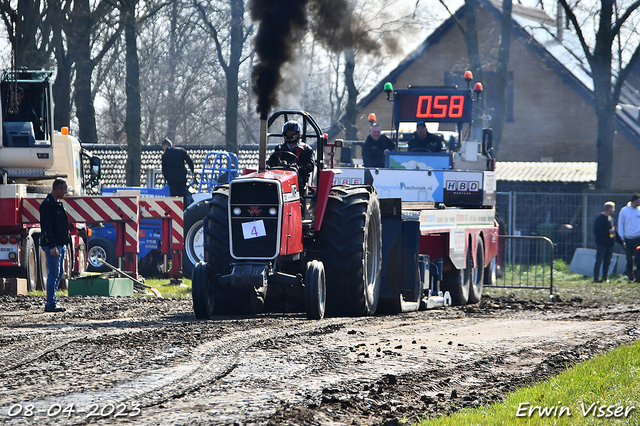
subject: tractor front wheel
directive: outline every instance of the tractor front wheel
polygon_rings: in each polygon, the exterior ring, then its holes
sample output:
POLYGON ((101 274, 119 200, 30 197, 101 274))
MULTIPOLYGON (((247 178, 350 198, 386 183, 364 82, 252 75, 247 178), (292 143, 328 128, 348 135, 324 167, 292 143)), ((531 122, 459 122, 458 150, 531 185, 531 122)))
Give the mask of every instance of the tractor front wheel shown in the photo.
POLYGON ((313 260, 307 263, 304 280, 305 292, 305 305, 307 317, 310 319, 323 319, 325 311, 326 289, 326 284, 324 266, 319 260, 313 260))
MULTIPOLYGON (((213 284, 207 275, 207 268, 205 263, 201 261, 196 264, 192 276, 192 295, 194 312, 197 319, 209 319, 213 317, 214 313, 214 299, 213 284)), ((211 277, 215 280, 215 274, 211 277)))

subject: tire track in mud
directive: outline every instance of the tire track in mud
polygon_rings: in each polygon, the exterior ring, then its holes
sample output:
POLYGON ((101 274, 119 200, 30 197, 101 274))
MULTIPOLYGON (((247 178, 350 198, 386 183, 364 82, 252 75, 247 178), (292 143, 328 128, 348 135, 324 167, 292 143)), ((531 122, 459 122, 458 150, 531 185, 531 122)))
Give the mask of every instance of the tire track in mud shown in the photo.
POLYGON ((12 377, 15 395, 32 395, 34 407, 45 411, 35 416, 7 418, 7 403, 16 400, 0 397, 0 422, 4 424, 107 424, 124 423, 155 424, 224 424, 263 425, 270 421, 292 425, 375 424, 386 418, 399 418, 419 413, 454 410, 466 404, 480 403, 491 398, 493 387, 499 395, 533 377, 556 373, 569 362, 637 338, 639 332, 624 319, 637 321, 637 310, 629 306, 599 309, 562 308, 551 312, 523 311, 514 309, 492 309, 470 314, 460 309, 422 312, 389 317, 339 318, 311 322, 299 316, 220 317, 213 321, 197 321, 183 310, 169 317, 161 315, 143 319, 116 319, 88 323, 0 328, 0 343, 12 341, 9 351, 0 347, 0 366, 6 372, 15 365, 31 381, 42 376, 29 370, 33 359, 45 365, 65 356, 81 363, 80 372, 96 353, 120 345, 118 352, 127 352, 126 358, 97 360, 103 366, 112 361, 114 370, 121 373, 115 381, 104 368, 88 369, 86 378, 76 369, 67 377, 84 382, 59 384, 57 393, 48 392, 47 374, 42 377, 41 391, 15 381, 21 376, 12 377), (64 407, 71 403, 83 410, 92 405, 124 404, 130 411, 134 404, 142 411, 138 416, 118 418, 110 415, 87 418, 87 412, 47 419, 46 410, 59 403, 64 407), (127 370, 125 362, 145 363, 127 370), (40 344, 40 352, 20 353, 36 347, 40 344), (603 344, 593 338, 604 333, 603 344), (448 397, 456 389, 458 399, 448 397))
POLYGON ((106 336, 114 336, 131 333, 133 326, 139 332, 163 325, 157 321, 142 320, 138 318, 119 318, 115 320, 94 320, 79 324, 68 324, 46 325, 40 327, 28 326, 18 328, 0 328, 0 341, 4 347, 0 353, 0 374, 19 369, 51 353, 58 351, 71 344, 106 336), (7 349, 7 344, 11 344, 11 348, 7 349), (21 341, 13 344, 14 340, 21 341))
MULTIPOLYGON (((292 338, 297 336, 330 333, 343 327, 346 322, 353 324, 354 319, 337 318, 316 322, 305 320, 297 320, 274 328, 267 326, 234 332, 217 340, 206 342, 193 349, 190 354, 191 362, 183 362, 134 379, 111 388, 88 392, 68 394, 63 397, 28 402, 37 414, 31 418, 20 416, 12 418, 7 415, 11 407, 0 407, 0 420, 7 424, 41 424, 44 415, 54 404, 61 404, 63 408, 73 404, 78 410, 73 416, 50 418, 46 418, 47 424, 62 424, 67 425, 84 424, 102 420, 98 416, 87 418, 87 408, 93 404, 102 407, 108 404, 126 404, 131 401, 142 410, 148 409, 172 400, 179 399, 223 378, 236 368, 238 360, 248 348, 283 337, 292 338)), ((13 364, 13 366, 23 366, 39 357, 77 341, 86 340, 96 336, 104 337, 105 333, 93 332, 88 335, 71 337, 60 343, 60 337, 53 336, 49 340, 59 340, 36 354, 13 364)), ((113 336, 131 331, 110 330, 108 334, 113 336)), ((198 324, 208 324, 203 321, 198 324)))

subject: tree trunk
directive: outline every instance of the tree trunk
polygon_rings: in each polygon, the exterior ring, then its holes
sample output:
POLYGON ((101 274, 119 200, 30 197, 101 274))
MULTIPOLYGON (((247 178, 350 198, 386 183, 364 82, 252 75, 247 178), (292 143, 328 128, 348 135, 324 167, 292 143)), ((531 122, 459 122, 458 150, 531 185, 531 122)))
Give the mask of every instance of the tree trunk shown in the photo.
POLYGON ((126 50, 126 110, 125 129, 127 137, 127 146, 128 156, 125 166, 126 184, 129 186, 139 186, 141 179, 141 105, 140 94, 139 65, 137 53, 136 24, 136 19, 135 12, 137 0, 121 0, 125 36, 126 50))
POLYGON ((91 36, 92 26, 89 0, 76 0, 74 4, 73 19, 67 30, 67 34, 70 39, 69 44, 70 55, 73 55, 76 69, 75 96, 76 113, 79 125, 79 137, 82 142, 91 143, 97 142, 97 134, 94 108, 91 89, 93 84, 91 79, 94 66, 91 56, 91 36))
MULTIPOLYGON (((465 0, 465 16, 467 23, 467 27, 464 33, 464 37, 468 55, 469 65, 473 74, 475 81, 483 81, 482 69, 482 65, 479 52, 476 18, 476 10, 478 5, 476 0, 465 0)), ((474 120, 471 124, 472 139, 477 140, 481 140, 483 124, 482 117, 484 114, 484 97, 482 97, 475 105, 475 109, 474 120)))
POLYGON ((613 157, 613 141, 615 133, 616 123, 615 108, 619 99, 613 99, 612 86, 612 46, 615 35, 612 28, 613 6, 613 0, 601 0, 600 22, 596 36, 595 45, 591 63, 594 86, 594 92, 596 100, 596 112, 598 125, 597 138, 597 155, 598 167, 596 189, 612 189, 613 157))
POLYGON ((171 10, 169 55, 168 68, 169 73, 167 87, 167 100, 169 112, 167 114, 167 132, 166 137, 175 142, 176 140, 176 129, 178 125, 178 117, 181 115, 176 111, 171 111, 177 103, 176 96, 176 87, 175 80, 177 72, 176 70, 177 58, 177 43, 178 37, 177 33, 178 17, 178 0, 172 0, 171 10))
POLYGON ((76 113, 79 125, 79 137, 82 142, 89 143, 97 143, 97 133, 95 117, 95 110, 91 93, 91 77, 93 69, 93 63, 90 59, 76 61, 75 101, 76 107, 76 113))
POLYGON ((53 85, 54 111, 54 128, 59 130, 64 126, 69 126, 71 113, 71 75, 72 71, 71 62, 67 56, 65 56, 64 51, 60 51, 56 50, 57 72, 55 81, 53 85))
POLYGON ((608 190, 612 188, 613 160, 613 142, 616 126, 615 104, 611 92, 611 77, 612 79, 610 60, 603 60, 607 54, 606 49, 598 48, 598 43, 596 43, 596 49, 594 57, 594 63, 592 67, 596 103, 595 107, 597 119, 597 160, 598 164, 596 188, 599 189, 608 190))
POLYGON ((496 92, 493 112, 491 115, 491 126, 493 130, 493 142, 494 156, 497 155, 503 131, 506 114, 505 115, 507 101, 506 96, 509 56, 512 23, 512 0, 503 0, 501 31, 501 36, 496 69, 495 88, 496 92))
POLYGON ((615 118, 615 113, 603 114, 598 114, 598 120, 597 153, 598 163, 596 189, 609 190, 613 188, 613 141, 616 127, 615 118))
POLYGON ((225 112, 226 148, 228 152, 238 153, 237 129, 239 100, 238 85, 238 77, 242 51, 244 40, 243 32, 244 22, 244 0, 230 0, 231 14, 230 37, 230 53, 226 76, 226 84, 227 100, 225 112))
POLYGON ((357 108, 356 104, 358 93, 354 80, 355 62, 355 52, 353 48, 346 48, 344 52, 345 56, 345 64, 344 77, 348 95, 345 108, 345 114, 343 124, 345 127, 345 136, 347 140, 358 140, 356 122, 357 108))
POLYGON ((53 92, 54 106, 54 128, 59 130, 64 126, 69 126, 71 113, 71 82, 73 70, 73 61, 64 45, 62 36, 63 30, 63 17, 61 13, 61 6, 59 0, 50 0, 50 7, 52 7, 52 37, 51 41, 57 66, 56 78, 52 88, 53 92))

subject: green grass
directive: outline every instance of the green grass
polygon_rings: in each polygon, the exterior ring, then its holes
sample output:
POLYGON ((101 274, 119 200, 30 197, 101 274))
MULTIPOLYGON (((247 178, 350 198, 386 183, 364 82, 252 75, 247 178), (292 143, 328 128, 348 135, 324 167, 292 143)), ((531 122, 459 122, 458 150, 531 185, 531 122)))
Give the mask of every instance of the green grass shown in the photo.
MULTIPOLYGON (((157 289, 164 298, 191 298, 191 280, 187 279, 183 279, 183 285, 168 285, 170 281, 169 279, 147 279, 144 283, 157 289)), ((36 296, 46 297, 46 291, 35 291, 33 292, 29 292, 29 295, 36 296)), ((58 290, 56 293, 57 297, 67 297, 68 294, 67 290, 58 290)), ((136 297, 155 297, 149 290, 146 295, 136 295, 136 297)))
POLYGON ((533 386, 521 389, 507 396, 502 403, 475 409, 464 409, 452 415, 423 421, 419 426, 462 425, 575 425, 640 424, 640 341, 614 349, 608 353, 599 355, 590 360, 572 367, 552 379, 533 386), (627 412, 628 417, 624 417, 625 408, 637 407, 627 412), (610 416, 607 410, 608 406, 612 406, 610 416), (593 409, 588 409, 595 403, 595 414, 593 409), (616 409, 620 415, 616 418, 616 409), (601 414, 599 407, 603 406, 601 414), (552 411, 541 411, 545 409, 552 411))
POLYGON ((169 279, 149 279, 145 281, 146 284, 158 289, 164 298, 191 298, 191 280, 184 278, 183 281, 183 285, 169 285, 169 279))
MULTIPOLYGON (((586 302, 592 302, 597 301, 605 303, 612 303, 621 302, 636 303, 640 302, 640 284, 630 283, 624 275, 610 277, 610 283, 592 283, 592 277, 586 277, 569 271, 569 267, 563 260, 555 260, 554 265, 553 277, 554 291, 562 300, 566 301, 578 298, 586 302)), ((549 295, 548 290, 513 289, 491 288, 485 288, 482 294, 493 296, 507 296, 512 294, 522 300, 547 300, 549 295)), ((520 277, 521 270, 516 270, 516 276, 520 277)), ((510 278, 511 269, 505 272, 510 278)), ((545 274, 549 275, 548 269, 545 274)))

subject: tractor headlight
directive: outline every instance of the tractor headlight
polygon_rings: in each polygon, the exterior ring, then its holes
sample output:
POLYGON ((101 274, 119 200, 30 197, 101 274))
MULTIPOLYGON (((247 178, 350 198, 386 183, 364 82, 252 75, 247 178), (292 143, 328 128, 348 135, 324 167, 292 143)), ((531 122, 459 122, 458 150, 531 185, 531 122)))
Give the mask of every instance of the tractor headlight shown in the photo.
POLYGON ((239 216, 241 213, 241 209, 239 207, 235 207, 233 210, 233 214, 237 216, 239 216))
POLYGON ((275 207, 271 207, 269 210, 269 214, 273 216, 275 216, 277 213, 277 209, 275 207))

